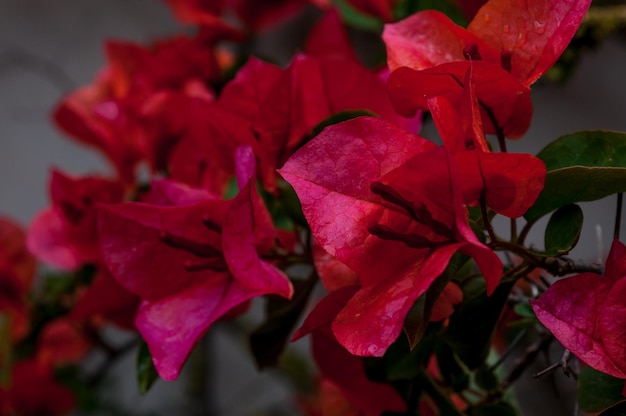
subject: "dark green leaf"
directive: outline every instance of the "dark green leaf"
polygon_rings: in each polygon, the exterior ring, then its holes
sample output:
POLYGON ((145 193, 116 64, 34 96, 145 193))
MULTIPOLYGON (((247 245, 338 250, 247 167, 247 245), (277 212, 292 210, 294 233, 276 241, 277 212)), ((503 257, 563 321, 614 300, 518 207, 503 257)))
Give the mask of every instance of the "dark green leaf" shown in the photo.
POLYGON ((435 346, 435 352, 440 372, 446 383, 446 385, 450 386, 454 391, 459 392, 467 388, 469 383, 469 376, 463 367, 459 363, 451 347, 444 342, 437 342, 435 346))
POLYGON ((404 332, 408 339, 410 348, 413 349, 421 340, 425 332, 430 320, 435 302, 442 292, 451 278, 442 276, 435 280, 426 292, 420 296, 408 313, 404 322, 404 332))
POLYGON ((600 416, 626 416, 626 402, 622 402, 600 413, 600 416))
POLYGON ((345 0, 331 0, 339 12, 343 20, 347 25, 359 29, 379 33, 382 31, 383 25, 382 21, 376 18, 363 13, 355 8, 345 0))
POLYGON ((476 372, 475 377, 475 381, 478 386, 483 390, 488 391, 496 388, 498 384, 498 379, 492 370, 485 366, 481 366, 476 372))
POLYGON ((600 372, 589 367, 584 367, 580 373, 578 381, 578 400, 581 409, 587 412, 596 413, 607 409, 621 402, 626 401, 626 399, 622 394, 625 380, 616 378, 600 372))
POLYGON ((437 338, 439 329, 441 325, 440 323, 434 323, 427 327, 426 333, 419 344, 413 350, 409 350, 406 340, 401 337, 389 347, 383 358, 387 371, 387 379, 393 381, 415 379, 426 365, 433 351, 436 338, 437 338))
POLYGON ((150 389, 155 381, 159 378, 159 376, 154 366, 152 358, 146 343, 142 342, 139 348, 137 359, 137 365, 136 369, 137 373, 138 388, 140 393, 143 394, 147 393, 150 389))
POLYGON ((525 318, 535 318, 535 316, 534 312, 532 308, 528 302, 522 302, 524 303, 519 303, 514 306, 514 310, 517 314, 518 315, 525 318))
POLYGON ((310 295, 317 281, 317 277, 314 273, 311 277, 303 281, 294 282, 294 297, 290 300, 286 300, 278 297, 269 299, 267 309, 267 320, 250 335, 250 346, 257 365, 260 369, 275 366, 285 346, 294 327, 298 321, 306 305, 310 295))
POLYGON ((473 279, 463 286, 464 300, 451 317, 448 326, 443 335, 453 348, 458 357, 471 369, 476 369, 484 363, 489 351, 491 339, 501 311, 505 304, 514 282, 502 282, 491 296, 487 296, 483 279, 473 279))
POLYGON ((338 112, 325 119, 319 123, 313 128, 311 133, 310 138, 312 138, 321 133, 323 129, 331 125, 335 124, 363 116, 371 116, 375 117, 378 115, 368 110, 363 109, 359 110, 347 110, 338 112))
POLYGON ((626 133, 606 131, 584 131, 562 137, 550 144, 537 155, 546 165, 548 171, 544 188, 534 205, 527 212, 524 216, 529 221, 533 221, 558 208, 576 202, 597 200, 612 194, 626 191, 626 133))
POLYGON ((397 21, 403 19, 421 10, 433 9, 440 11, 445 14, 458 25, 466 27, 468 23, 466 18, 462 14, 455 1, 451 0, 423 0, 419 1, 411 0, 402 0, 397 3, 394 11, 394 15, 397 21))
POLYGON ((560 208, 552 214, 545 231, 544 243, 546 253, 553 255, 566 254, 575 246, 579 238, 583 223, 583 213, 580 207, 574 204, 569 204, 560 208))
MULTIPOLYGON (((278 181, 278 187, 280 191, 280 199, 274 199, 275 203, 280 206, 273 211, 279 211, 283 212, 295 223, 307 228, 309 227, 302 211, 301 204, 295 191, 291 185, 282 179, 278 181)), ((275 224, 278 228, 279 224, 275 221, 275 224)), ((276 218, 276 213, 272 215, 276 218)))

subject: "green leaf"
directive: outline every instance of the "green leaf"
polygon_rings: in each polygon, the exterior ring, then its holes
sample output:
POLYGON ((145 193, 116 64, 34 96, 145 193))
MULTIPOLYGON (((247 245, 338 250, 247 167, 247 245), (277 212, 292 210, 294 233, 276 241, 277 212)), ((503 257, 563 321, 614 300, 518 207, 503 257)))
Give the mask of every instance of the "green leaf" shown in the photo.
POLYGON ((626 416, 626 402, 622 402, 600 413, 600 416, 626 416))
POLYGON ((409 380, 416 378, 426 365, 433 351, 435 343, 441 323, 434 323, 427 327, 426 333, 419 344, 413 349, 409 350, 406 340, 400 336, 388 349, 383 358, 387 372, 387 379, 392 381, 409 380))
POLYGON ((411 0, 400 0, 397 4, 394 10, 394 15, 397 21, 405 18, 419 11, 423 10, 432 9, 437 10, 445 14, 455 23, 461 26, 466 27, 468 23, 466 18, 462 14, 455 1, 449 0, 423 0, 419 1, 411 0))
POLYGON ((581 208, 575 204, 569 204, 560 208, 552 214, 545 230, 544 243, 546 252, 552 255, 567 254, 577 243, 582 229, 583 221, 583 213, 581 208))
POLYGON ((595 370, 590 367, 584 367, 580 373, 578 381, 578 399, 580 408, 586 412, 595 413, 605 410, 621 402, 626 401, 626 399, 622 394, 625 380, 616 378, 595 370))
POLYGON ((309 228, 308 222, 304 216, 299 198, 291 185, 282 179, 277 180, 277 186, 280 192, 280 197, 271 196, 267 195, 268 199, 271 198, 272 204, 271 204, 273 213, 272 214, 275 222, 275 226, 278 228, 279 224, 276 220, 277 216, 285 215, 288 217, 289 221, 307 228, 309 228))
POLYGON ((430 320, 435 302, 442 292, 449 281, 450 277, 442 276, 436 279, 426 292, 419 297, 413 306, 409 311, 404 322, 404 332, 408 339, 411 350, 420 342, 424 335, 430 320))
POLYGON ((143 394, 147 393, 159 376, 154 366, 151 354, 146 343, 142 342, 139 348, 137 359, 137 367, 136 365, 138 388, 140 393, 143 394))
POLYGON ((501 283, 491 296, 487 296, 483 279, 474 279, 463 286, 464 300, 451 317, 448 326, 442 335, 453 347, 458 357, 471 369, 477 369, 483 364, 489 352, 490 344, 500 313, 506 302, 510 291, 514 283, 510 281, 501 283))
POLYGON ((528 302, 522 302, 524 303, 519 303, 514 306, 514 310, 518 316, 525 318, 535 318, 535 316, 534 312, 532 308, 528 302))
POLYGON ((332 2, 339 12, 343 20, 347 25, 359 29, 379 33, 382 31, 383 25, 382 21, 374 17, 368 15, 355 8, 345 0, 333 0, 332 2))
POLYGON ((258 367, 261 369, 268 367, 272 367, 276 365, 294 327, 298 321, 308 301, 311 292, 317 282, 317 275, 313 274, 307 280, 294 282, 295 291, 292 300, 287 300, 278 297, 270 299, 267 305, 267 320, 250 335, 250 344, 252 352, 258 367))
POLYGON ((469 376, 462 365, 460 365, 456 357, 452 348, 446 342, 437 342, 435 346, 435 352, 437 359, 437 361, 441 374, 445 381, 446 385, 450 386, 454 391, 459 392, 467 388, 469 384, 469 376))
POLYGON ((476 371, 474 380, 479 387, 484 390, 487 391, 495 389, 498 385, 498 378, 491 369, 485 366, 482 366, 476 371))
POLYGON ((584 131, 561 137, 543 149, 537 156, 544 161, 548 170, 544 188, 534 205, 527 212, 524 216, 529 221, 534 221, 546 214, 560 207, 576 202, 597 200, 612 194, 626 191, 626 133, 606 131, 584 131))

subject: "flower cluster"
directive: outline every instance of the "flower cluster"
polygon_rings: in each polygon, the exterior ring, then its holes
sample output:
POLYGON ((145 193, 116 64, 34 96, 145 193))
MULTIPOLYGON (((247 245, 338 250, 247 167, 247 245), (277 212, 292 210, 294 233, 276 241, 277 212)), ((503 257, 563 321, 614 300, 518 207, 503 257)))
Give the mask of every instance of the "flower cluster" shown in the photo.
POLYGON ((76 405, 72 392, 56 381, 54 370, 78 362, 90 350, 103 347, 111 358, 126 350, 112 348, 101 335, 101 328, 111 324, 138 334, 160 379, 177 379, 192 349, 217 321, 231 321, 246 312, 252 300, 266 296, 270 305, 267 322, 252 337, 253 352, 259 365, 275 364, 287 340, 310 336, 319 380, 303 409, 312 414, 486 414, 507 408, 504 392, 519 374, 504 376, 487 364, 490 351, 501 354, 508 322, 531 318, 536 336, 550 341, 555 337, 583 363, 613 378, 626 379, 626 304, 623 299, 626 250, 616 237, 604 275, 582 273, 547 286, 529 276, 538 269, 557 277, 585 270, 564 257, 577 242, 583 215, 576 203, 626 191, 626 134, 601 132, 578 133, 555 141, 537 155, 507 152, 506 140, 523 138, 532 120, 531 86, 557 61, 578 29, 592 1, 502 0, 457 3, 471 20, 465 28, 437 10, 414 10, 402 1, 244 1, 166 0, 176 17, 197 31, 144 45, 125 41, 106 42, 107 65, 91 84, 65 95, 53 112, 55 123, 72 138, 101 152, 114 168, 114 175, 75 177, 55 168, 49 181, 50 207, 34 217, 26 236, 10 222, 0 222, 0 330, 8 334, 8 347, 0 350, 0 361, 11 363, 12 377, 0 391, 0 414, 62 414, 76 405), (284 68, 246 53, 254 37, 303 10, 319 17, 298 51, 284 68), (52 296, 56 309, 31 318, 28 294, 36 260, 29 254, 65 273, 64 285, 52 296), (362 64, 345 25, 359 19, 379 23, 382 59, 373 69, 362 64), (552 212, 542 251, 526 245, 524 240, 538 219, 552 212), (419 136, 422 120, 432 118, 441 142, 419 136), (595 191, 580 190, 603 175, 614 175, 615 184, 595 191), (503 238, 491 223, 497 215, 511 219, 510 237, 503 238), (2 355, 29 343, 37 345, 23 360, 2 355), (319 279, 327 292, 309 308, 305 307, 319 279), (42 386, 34 400, 23 387, 36 382, 42 386), (521 216, 526 222, 520 233, 516 227, 521 216), (283 313, 272 314, 274 305, 282 305, 283 313))

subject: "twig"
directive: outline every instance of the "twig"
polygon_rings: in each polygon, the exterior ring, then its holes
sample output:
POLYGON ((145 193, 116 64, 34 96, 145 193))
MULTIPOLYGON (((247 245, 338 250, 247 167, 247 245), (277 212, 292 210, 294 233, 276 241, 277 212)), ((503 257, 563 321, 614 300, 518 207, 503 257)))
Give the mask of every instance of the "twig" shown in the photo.
POLYGON ((565 375, 568 377, 573 374, 572 370, 569 367, 569 360, 571 357, 571 352, 566 349, 563 354, 560 360, 552 364, 548 367, 534 374, 533 376, 536 380, 547 374, 552 373, 556 369, 560 367, 565 375))
POLYGON ((535 343, 529 346, 526 350, 526 354, 517 361, 505 379, 501 382, 500 386, 502 390, 506 389, 520 377, 526 369, 529 366, 534 362, 538 354, 549 346, 551 342, 555 339, 552 334, 546 333, 535 343))

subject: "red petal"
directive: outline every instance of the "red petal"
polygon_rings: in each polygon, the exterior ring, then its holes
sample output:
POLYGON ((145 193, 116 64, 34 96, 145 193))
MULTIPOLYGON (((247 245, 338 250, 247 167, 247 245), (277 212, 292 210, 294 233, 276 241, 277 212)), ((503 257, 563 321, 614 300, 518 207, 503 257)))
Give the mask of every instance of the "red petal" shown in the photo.
POLYGON ((454 311, 454 306, 462 302, 463 298, 463 293, 460 287, 455 282, 449 282, 445 287, 443 291, 435 303, 431 314, 430 321, 435 322, 443 320, 450 316, 454 311))
POLYGON ((208 219, 217 224, 222 224, 229 203, 225 201, 206 201, 192 206, 172 207, 160 207, 137 203, 131 203, 100 207, 98 218, 98 224, 103 256, 109 271, 125 288, 145 299, 156 299, 169 296, 204 278, 211 278, 213 271, 187 272, 183 265, 190 260, 200 260, 197 256, 190 252, 169 246, 160 239, 164 232, 188 241, 213 247, 217 250, 221 249, 221 236, 203 225, 203 220, 208 219))
POLYGON ((227 273, 219 274, 215 273, 212 277, 196 284, 179 293, 161 299, 153 302, 147 301, 142 303, 139 309, 135 323, 137 328, 148 345, 156 368, 160 376, 166 380, 173 380, 177 378, 184 362, 194 346, 215 321, 234 307, 243 303, 257 294, 253 293, 247 293, 238 286, 234 284, 227 273))
POLYGON ((417 13, 399 22, 385 25, 383 39, 387 47, 388 65, 392 71, 400 67, 407 67, 417 70, 421 70, 445 63, 465 60, 464 49, 469 45, 476 45, 483 60, 500 64, 500 54, 479 37, 455 24, 447 16, 440 12, 432 10, 417 13))
POLYGON ((307 55, 317 58, 335 58, 346 59, 359 62, 358 58, 346 31, 340 19, 337 9, 329 9, 324 15, 316 24, 309 34, 304 50, 307 55))
POLYGON ((592 0, 490 0, 483 6, 470 24, 468 29, 500 52, 510 53, 512 74, 529 86, 551 67, 567 46, 579 27, 592 0))
POLYGON ((239 174, 237 179, 241 181, 247 178, 245 185, 237 196, 233 199, 223 224, 222 239, 224 257, 233 276, 239 285, 249 291, 278 294, 289 299, 293 293, 293 288, 287 277, 280 271, 268 263, 261 260, 257 252, 257 247, 264 251, 273 246, 274 236, 273 223, 255 188, 254 176, 256 169, 252 152, 249 147, 237 148, 239 174))
POLYGON ((91 346, 84 335, 78 328, 75 323, 65 318, 60 318, 48 323, 43 329, 38 339, 37 346, 37 358, 40 362, 57 366, 71 364, 78 364, 89 350, 91 346))
POLYGON ((123 179, 130 181, 133 177, 135 167, 142 156, 140 146, 132 130, 131 124, 117 103, 111 100, 107 86, 100 84, 95 84, 78 89, 64 98, 53 111, 53 118, 59 128, 74 138, 83 143, 101 150, 109 159, 117 169, 123 179), (119 140, 120 135, 128 136, 128 140, 119 140))
POLYGON ((334 291, 344 287, 358 284, 358 277, 351 269, 324 250, 315 240, 313 246, 313 251, 314 265, 325 288, 329 291, 334 291))
POLYGON ((308 315, 300 328, 293 334, 292 341, 295 341, 306 335, 323 329, 329 327, 339 312, 354 295, 360 289, 359 286, 347 286, 330 293, 320 301, 308 315))
POLYGON ((274 0, 269 2, 254 0, 231 0, 232 6, 236 13, 248 27, 255 31, 263 30, 291 16, 297 12, 308 3, 308 0, 274 0))
POLYGON ((171 206, 192 205, 199 202, 207 200, 218 200, 220 196, 205 189, 193 187, 167 179, 156 179, 151 182, 150 190, 149 194, 142 199, 143 202, 153 205, 166 206, 171 206))
POLYGON ((387 411, 392 412, 406 412, 406 406, 398 392, 388 384, 373 382, 367 377, 362 359, 352 355, 337 343, 327 328, 313 334, 312 352, 314 358, 317 363, 323 378, 332 381, 351 404, 359 410, 361 415, 380 415, 387 411))
POLYGON ((362 288, 350 300, 337 316, 332 325, 332 329, 339 343, 354 355, 365 356, 382 356, 390 345, 397 339, 401 332, 406 315, 416 300, 445 269, 452 256, 463 244, 454 244, 435 250, 427 260, 418 258, 412 265, 411 270, 393 278, 389 278, 376 285, 362 288))
POLYGON ((623 297, 626 293, 626 279, 617 280, 608 276, 602 276, 591 273, 585 273, 557 281, 538 299, 531 303, 537 317, 555 336, 563 345, 579 358, 593 368, 618 378, 626 378, 626 359, 624 337, 626 333, 626 311, 623 304, 623 297))
POLYGON ((122 286, 105 270, 99 270, 92 283, 80 297, 71 312, 72 319, 79 320, 83 320, 91 318, 104 319, 112 322, 123 328, 134 329, 134 323, 135 315, 139 302, 139 298, 127 290, 122 286))
POLYGON ((546 171, 545 165, 540 159, 528 154, 500 153, 489 153, 477 151, 467 151, 458 153, 453 156, 458 168, 465 203, 472 203, 477 201, 484 192, 487 205, 495 211, 511 218, 517 218, 524 214, 530 206, 532 206, 544 186, 546 171))
POLYGON ((610 252, 608 256, 606 264, 605 275, 611 278, 620 278, 626 276, 626 246, 618 240, 614 240, 612 244, 610 252))
POLYGON ((329 127, 295 154, 279 172, 294 187, 301 201, 304 213, 318 242, 332 255, 336 257, 357 273, 363 284, 371 285, 411 266, 416 251, 399 242, 382 240, 369 233, 368 226, 379 219, 386 211, 383 200, 370 191, 370 181, 383 175, 401 164, 415 154, 433 148, 435 144, 379 119, 367 117, 362 117, 329 127), (392 265, 375 259, 395 259, 392 265))
POLYGON ((60 416, 66 414, 76 407, 76 400, 72 391, 55 380, 52 367, 33 360, 24 360, 15 364, 12 371, 12 385, 9 395, 13 409, 19 415, 39 415, 60 416))
POLYGON ((494 122, 502 129, 506 137, 517 138, 523 135, 529 127, 532 114, 532 103, 530 99, 530 90, 505 71, 498 66, 485 62, 471 62, 465 61, 444 64, 422 71, 417 71, 407 68, 400 68, 392 73, 389 78, 388 87, 391 100, 397 110, 403 115, 409 117, 413 116, 418 109, 428 109, 428 98, 438 96, 442 96, 451 101, 454 107, 458 107, 463 100, 464 82, 467 72, 472 65, 473 77, 476 88, 476 95, 481 107, 482 123, 486 133, 496 133, 494 122))

